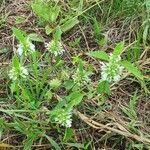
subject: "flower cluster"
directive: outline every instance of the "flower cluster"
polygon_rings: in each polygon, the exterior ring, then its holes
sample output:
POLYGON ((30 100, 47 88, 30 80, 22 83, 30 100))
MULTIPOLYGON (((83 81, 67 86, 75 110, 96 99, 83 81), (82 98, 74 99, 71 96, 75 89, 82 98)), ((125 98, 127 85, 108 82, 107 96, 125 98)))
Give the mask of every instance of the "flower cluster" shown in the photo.
POLYGON ((51 42, 47 43, 46 46, 47 49, 50 53, 56 55, 54 56, 62 55, 65 50, 64 49, 60 41, 51 40, 51 42))
POLYGON ((58 114, 57 115, 54 119, 55 123, 56 121, 57 123, 62 125, 63 126, 67 127, 71 127, 72 123, 72 117, 71 119, 72 115, 72 112, 71 111, 67 111, 63 109, 62 108, 62 112, 58 114))
POLYGON ((101 65, 102 63, 101 70, 102 70, 101 75, 101 80, 111 82, 109 83, 113 82, 116 82, 120 80, 121 79, 121 75, 123 71, 123 67, 119 64, 119 62, 121 59, 121 57, 120 56, 116 56, 110 55, 110 58, 108 63, 103 63, 102 61, 101 65))
POLYGON ((20 76, 24 78, 27 78, 25 77, 29 74, 27 69, 24 67, 20 65, 19 68, 11 67, 13 68, 9 71, 9 75, 10 79, 15 80, 13 81, 18 80, 16 79, 20 76))
POLYGON ((75 83, 80 86, 81 85, 85 85, 85 84, 90 82, 91 81, 89 77, 90 74, 91 76, 91 73, 84 70, 80 71, 80 70, 78 67, 74 75, 72 75, 72 77, 75 83))
POLYGON ((31 53, 35 51, 35 45, 33 44, 32 43, 28 37, 26 40, 26 41, 25 45, 21 43, 17 45, 18 47, 17 52, 21 57, 24 53, 26 56, 28 51, 29 52, 31 53))

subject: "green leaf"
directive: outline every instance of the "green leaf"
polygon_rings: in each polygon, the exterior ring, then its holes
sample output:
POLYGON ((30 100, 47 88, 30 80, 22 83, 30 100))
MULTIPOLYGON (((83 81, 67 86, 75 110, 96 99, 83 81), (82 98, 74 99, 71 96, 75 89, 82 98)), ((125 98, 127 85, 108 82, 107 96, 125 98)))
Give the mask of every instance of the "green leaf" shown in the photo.
POLYGON ((106 52, 102 51, 93 51, 87 54, 90 56, 101 60, 108 61, 109 61, 109 56, 106 52))
POLYGON ((15 69, 19 70, 20 66, 19 58, 15 55, 14 55, 12 59, 12 64, 15 69))
POLYGON ((108 81, 102 81, 98 84, 97 91, 98 93, 102 94, 106 94, 110 95, 111 94, 110 85, 108 81))
POLYGON ((31 6, 34 13, 40 18, 45 19, 43 20, 49 22, 50 20, 50 16, 51 12, 50 9, 46 3, 42 2, 36 2, 31 5, 31 6))
POLYGON ((124 42, 121 42, 117 44, 114 50, 113 55, 116 55, 117 56, 121 54, 123 50, 124 46, 124 42))
POLYGON ((125 60, 121 62, 122 63, 120 64, 128 70, 128 72, 132 73, 135 77, 141 79, 139 80, 143 80, 143 76, 140 70, 131 63, 129 61, 125 60))
POLYGON ((44 40, 42 36, 38 34, 34 33, 32 33, 27 36, 29 37, 31 41, 42 42, 44 42, 44 40))
POLYGON ((72 139, 73 133, 73 129, 71 128, 66 128, 64 137, 63 141, 67 141, 72 139))
POLYGON ((92 20, 93 20, 93 27, 94 33, 96 36, 100 35, 100 34, 102 30, 102 26, 98 20, 97 20, 95 16, 92 20))
POLYGON ((24 145, 24 149, 22 150, 31 150, 32 145, 34 140, 36 139, 36 135, 34 134, 30 134, 32 135, 29 135, 25 141, 24 145))
POLYGON ((137 97, 137 89, 136 91, 133 96, 134 97, 131 97, 129 104, 131 110, 136 110, 136 106, 138 98, 137 97))
POLYGON ((55 41, 60 41, 61 39, 62 32, 60 26, 56 26, 58 27, 56 28, 54 33, 54 37, 53 37, 55 41))
POLYGON ((82 100, 84 95, 81 93, 77 91, 76 91, 72 93, 71 93, 68 98, 69 98, 71 108, 72 107, 78 105, 82 100))
POLYGON ((64 82, 64 88, 65 86, 66 90, 71 90, 69 89, 73 88, 74 84, 74 81, 72 80, 68 80, 64 82))
POLYGON ((27 38, 27 34, 23 31, 14 27, 12 28, 13 32, 13 33, 20 42, 25 45, 27 43, 25 43, 27 38))
POLYGON ((144 29, 143 34, 143 39, 144 43, 146 43, 149 30, 150 26, 147 24, 144 29))
POLYGON ((55 149, 56 150, 61 150, 60 146, 50 137, 46 135, 45 136, 51 144, 55 149))
POLYGON ((68 20, 61 26, 62 31, 65 32, 73 28, 75 25, 79 23, 79 20, 77 18, 73 18, 68 20))
POLYGON ((135 111, 130 109, 130 108, 123 106, 122 105, 121 109, 125 115, 127 115, 130 119, 135 120, 137 116, 136 117, 136 112, 135 111))
POLYGON ((76 91, 74 92, 73 92, 68 96, 65 97, 61 100, 59 102, 56 106, 51 112, 51 114, 55 114, 61 110, 63 108, 64 110, 64 106, 66 110, 69 111, 73 109, 73 107, 78 105, 82 100, 84 95, 81 93, 77 91, 76 91))
POLYGON ((37 1, 31 5, 33 11, 39 18, 44 20, 45 21, 50 23, 54 23, 57 19, 60 11, 60 7, 57 5, 56 5, 53 7, 49 5, 47 5, 49 4, 43 1, 38 1, 37 3, 37 1))
POLYGON ((144 144, 140 143, 137 144, 133 142, 133 143, 131 144, 133 149, 134 148, 141 150, 140 149, 142 150, 144 148, 144 144))
POLYGON ((53 94, 50 89, 48 92, 47 90, 45 97, 49 100, 51 100, 53 95, 53 94))
POLYGON ((51 13, 50 18, 51 22, 55 22, 58 17, 60 10, 60 8, 57 4, 55 7, 51 8, 51 13))

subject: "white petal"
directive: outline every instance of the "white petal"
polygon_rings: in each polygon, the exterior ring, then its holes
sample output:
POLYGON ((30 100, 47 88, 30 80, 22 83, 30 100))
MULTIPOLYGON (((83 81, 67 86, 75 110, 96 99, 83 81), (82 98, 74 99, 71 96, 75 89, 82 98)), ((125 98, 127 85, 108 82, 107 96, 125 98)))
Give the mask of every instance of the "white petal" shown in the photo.
POLYGON ((35 45, 30 42, 29 41, 29 46, 30 50, 35 51, 35 45))
POLYGON ((21 56, 23 53, 23 47, 20 43, 18 46, 17 53, 21 56))

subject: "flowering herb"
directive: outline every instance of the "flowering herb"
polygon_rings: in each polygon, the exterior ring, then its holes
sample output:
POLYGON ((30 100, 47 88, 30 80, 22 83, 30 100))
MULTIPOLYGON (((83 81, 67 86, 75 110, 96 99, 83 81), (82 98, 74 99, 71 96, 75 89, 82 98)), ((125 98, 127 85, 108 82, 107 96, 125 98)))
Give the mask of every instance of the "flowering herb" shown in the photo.
POLYGON ((54 121, 59 124, 63 126, 68 128, 72 126, 72 111, 67 111, 64 109, 59 110, 62 112, 56 113, 58 114, 54 117, 54 121))
POLYGON ((102 62, 100 63, 102 64, 101 69, 101 80, 110 82, 110 83, 119 81, 121 78, 121 77, 123 70, 124 66, 123 68, 119 63, 121 59, 121 57, 119 56, 110 55, 109 60, 110 61, 106 63, 102 62))
POLYGON ((65 50, 64 49, 60 41, 50 40, 52 41, 46 44, 46 49, 52 54, 54 54, 54 56, 62 55, 65 50))
POLYGON ((18 80, 16 79, 20 76, 24 78, 25 78, 29 75, 28 70, 24 67, 20 65, 19 69, 14 68, 16 67, 11 67, 13 68, 9 71, 9 75, 10 79, 14 80, 18 80))
POLYGON ((10 79, 14 80, 14 81, 18 79, 20 77, 25 78, 29 75, 28 71, 20 62, 17 56, 14 56, 12 62, 12 67, 10 71, 9 70, 9 75, 10 79))
POLYGON ((72 75, 72 77, 74 81, 74 84, 75 82, 78 86, 82 86, 85 85, 85 84, 90 82, 92 80, 88 77, 92 74, 91 73, 86 71, 87 70, 80 70, 78 67, 75 73, 75 74, 72 75))
POLYGON ((24 53, 26 57, 28 53, 31 53, 35 51, 35 45, 33 44, 32 43, 29 38, 27 38, 25 44, 19 43, 21 44, 16 45, 18 46, 17 52, 21 57, 24 53))

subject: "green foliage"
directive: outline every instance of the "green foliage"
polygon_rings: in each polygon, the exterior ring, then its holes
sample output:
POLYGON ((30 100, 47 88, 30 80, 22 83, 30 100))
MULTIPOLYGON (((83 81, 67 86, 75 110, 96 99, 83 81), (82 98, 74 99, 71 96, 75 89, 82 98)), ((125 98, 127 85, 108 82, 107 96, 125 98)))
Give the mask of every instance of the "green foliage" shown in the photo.
POLYGON ((46 3, 43 1, 36 1, 36 2, 32 4, 32 9, 37 16, 45 21, 50 23, 54 23, 57 19, 60 11, 60 7, 58 5, 52 6, 50 4, 46 3))
POLYGON ((120 63, 131 73, 136 77, 140 79, 141 80, 143 80, 143 76, 140 70, 131 63, 128 61, 125 60, 120 63))
MULTIPOLYGON (((8 73, 10 80, 0 74, 0 81, 8 83, 1 89, 9 88, 3 91, 8 94, 5 102, 12 105, 3 106, 3 102, 0 111, 3 117, 0 120, 0 137, 3 141, 3 134, 7 134, 7 129, 16 136, 21 135, 22 149, 27 150, 33 149, 33 145, 40 143, 44 143, 49 144, 50 148, 58 150, 63 149, 95 149, 95 143, 99 144, 104 139, 107 147, 107 143, 114 143, 113 147, 127 144, 127 149, 144 149, 146 144, 140 142, 132 141, 132 136, 125 139, 123 135, 118 136, 112 132, 107 132, 100 140, 96 141, 91 136, 84 136, 87 130, 91 131, 91 128, 85 124, 88 121, 81 117, 85 123, 83 124, 76 117, 78 110, 90 116, 94 114, 93 120, 100 121, 103 123, 108 123, 108 127, 113 128, 113 121, 111 124, 105 113, 111 111, 115 102, 114 96, 117 98, 115 103, 122 103, 118 97, 121 88, 126 81, 126 75, 131 75, 130 80, 141 83, 141 91, 137 90, 134 95, 130 98, 129 104, 125 106, 121 106, 121 110, 126 118, 125 126, 125 130, 120 133, 130 132, 140 137, 141 133, 140 128, 144 128, 140 124, 138 116, 137 107, 139 97, 139 93, 146 89, 146 84, 149 86, 149 81, 145 84, 145 80, 149 71, 145 71, 144 64, 141 69, 136 66, 142 55, 144 62, 148 53, 149 28, 150 0, 108 0, 104 1, 98 0, 74 0, 70 1, 56 0, 34 0, 31 4, 31 9, 37 18, 33 21, 34 29, 37 28, 36 33, 32 32, 28 34, 32 29, 25 31, 21 29, 28 18, 21 16, 15 17, 15 26, 21 27, 12 27, 13 35, 16 37, 18 45, 14 46, 14 55, 8 50, 4 48, 0 49, 1 58, 8 53, 8 59, 11 56, 11 62, 8 68, 8 73), (118 37, 123 39, 119 36, 125 34, 124 42, 112 43, 110 36, 116 33, 118 37), (82 30, 82 37, 79 30, 75 28, 80 22, 79 28, 82 30), (133 37, 131 40, 126 37, 128 33, 133 37), (88 56, 98 60, 93 62, 88 56), (96 118, 98 113, 101 113, 101 118, 96 118), (86 41, 87 53, 84 46, 84 41, 86 41), (43 34, 44 27, 47 35, 43 34), (112 52, 112 45, 117 45, 113 48, 112 52), (45 43, 50 39, 50 43, 45 43), (74 32, 73 27, 77 32, 74 32), (115 95, 117 90, 117 97, 115 95)), ((0 28, 5 27, 7 20, 7 16, 0 15, 0 28)), ((0 95, 3 100, 3 93, 0 88, 0 95)), ((92 127, 96 128, 92 122, 88 122, 92 127)), ((116 119, 116 125, 122 129, 116 119)), ((2 143, 0 146, 9 146, 2 143)), ((8 18, 8 28, 10 23, 8 18)))
POLYGON ((116 56, 121 55, 122 52, 124 47, 124 42, 119 42, 121 43, 118 43, 114 49, 113 54, 114 55, 116 56))
POLYGON ((109 61, 109 56, 106 52, 102 51, 92 51, 94 52, 90 52, 89 55, 89 56, 102 60, 109 61))
POLYGON ((54 150, 61 150, 60 146, 50 137, 46 135, 45 136, 53 147, 56 149, 54 150))
POLYGON ((137 119, 136 107, 138 98, 137 96, 137 92, 135 92, 135 93, 131 99, 130 98, 129 106, 127 107, 123 107, 121 108, 122 110, 132 121, 137 119))
POLYGON ((40 20, 44 22, 45 26, 46 34, 48 34, 48 35, 54 32, 55 32, 55 27, 56 29, 58 25, 59 26, 61 31, 64 32, 65 32, 71 29, 77 24, 79 23, 78 18, 74 16, 70 15, 66 16, 62 16, 59 14, 62 14, 61 7, 56 2, 52 1, 48 1, 48 2, 36 0, 33 4, 32 2, 32 9, 34 13, 38 16, 40 20))
POLYGON ((66 142, 72 139, 73 135, 73 129, 72 128, 68 128, 65 130, 65 134, 63 140, 63 141, 67 141, 66 142))
POLYGON ((12 60, 12 66, 17 70, 19 70, 20 64, 19 58, 15 55, 12 60))
POLYGON ((65 32, 69 30, 75 26, 75 25, 79 23, 79 20, 75 17, 76 18, 71 18, 64 23, 61 27, 63 32, 65 32))
POLYGON ((98 93, 102 94, 106 94, 110 95, 111 91, 110 89, 110 85, 109 82, 105 81, 101 81, 98 85, 97 90, 98 93))
POLYGON ((13 29, 13 33, 17 39, 19 41, 24 45, 27 43, 25 42, 27 38, 27 34, 23 31, 14 27, 13 27, 12 31, 13 29))
POLYGON ((40 42, 44 42, 44 40, 42 36, 38 34, 34 33, 29 34, 28 36, 31 40, 32 41, 40 42))

